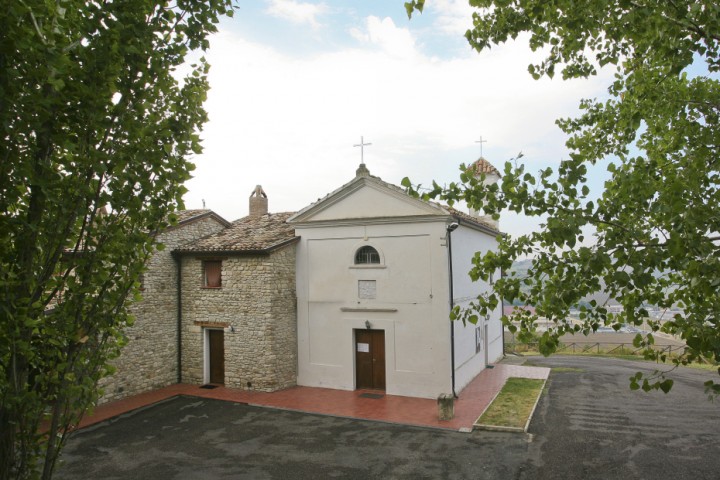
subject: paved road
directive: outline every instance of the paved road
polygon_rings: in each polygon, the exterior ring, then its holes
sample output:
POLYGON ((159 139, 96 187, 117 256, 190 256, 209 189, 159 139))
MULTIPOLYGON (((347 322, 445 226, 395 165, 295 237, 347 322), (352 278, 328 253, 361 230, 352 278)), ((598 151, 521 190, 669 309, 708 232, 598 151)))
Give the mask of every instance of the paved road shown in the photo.
POLYGON ((606 479, 610 478, 649 479, 720 479, 720 399, 710 403, 704 394, 702 384, 707 379, 718 379, 718 375, 711 372, 682 368, 672 373, 675 384, 670 394, 629 390, 629 377, 638 371, 651 372, 655 370, 655 364, 606 358, 591 358, 568 356, 532 359, 532 363, 541 366, 553 367, 549 388, 541 400, 530 430, 534 437, 527 461, 522 465, 520 478, 606 479))
POLYGON ((345 478, 349 479, 400 478, 487 479, 659 479, 668 478, 717 479, 720 475, 720 402, 709 403, 702 393, 702 382, 713 374, 685 369, 675 375, 676 385, 671 394, 629 392, 627 377, 648 364, 604 358, 557 357, 533 359, 536 364, 556 367, 550 378, 550 390, 543 395, 529 435, 485 432, 466 434, 274 410, 212 400, 180 397, 75 433, 69 440, 57 478, 150 479, 266 479, 345 478))

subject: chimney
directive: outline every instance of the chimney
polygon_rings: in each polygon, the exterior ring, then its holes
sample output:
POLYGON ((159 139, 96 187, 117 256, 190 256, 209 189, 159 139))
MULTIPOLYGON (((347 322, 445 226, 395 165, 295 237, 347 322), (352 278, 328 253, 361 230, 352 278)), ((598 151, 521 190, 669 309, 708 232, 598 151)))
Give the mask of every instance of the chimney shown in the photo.
POLYGON ((261 185, 257 185, 254 190, 251 194, 249 200, 249 216, 254 217, 258 217, 264 215, 268 213, 268 199, 266 194, 262 189, 261 185))

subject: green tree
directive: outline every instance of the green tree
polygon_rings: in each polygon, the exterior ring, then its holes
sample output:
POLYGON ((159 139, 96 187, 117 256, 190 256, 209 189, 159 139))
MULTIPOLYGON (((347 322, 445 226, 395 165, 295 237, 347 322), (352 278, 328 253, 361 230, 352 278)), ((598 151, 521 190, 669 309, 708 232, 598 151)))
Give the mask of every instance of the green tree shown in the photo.
POLYGON ((50 478, 67 432, 98 399, 97 380, 111 371, 108 360, 116 356, 124 341, 123 328, 133 322, 126 307, 137 292, 139 274, 154 248, 153 233, 172 220, 171 212, 180 207, 184 183, 193 167, 187 157, 200 151, 199 130, 207 116, 201 105, 208 89, 206 61, 201 58, 183 79, 176 71, 190 52, 208 48, 207 37, 222 16, 232 14, 231 0, 189 1, 11 0, 0 8, 0 271, 0 478, 50 478))
MULTIPOLYGON (((503 298, 536 306, 537 315, 521 312, 521 333, 530 334, 538 315, 554 321, 557 328, 541 335, 541 350, 548 355, 556 350, 559 336, 567 332, 590 332, 605 324, 618 328, 623 322, 638 325, 648 317, 648 306, 683 309, 666 316, 667 321, 649 321, 653 330, 681 336, 687 343, 686 353, 674 362, 681 365, 702 358, 720 362, 720 194, 718 187, 720 176, 719 82, 720 6, 715 0, 593 0, 581 2, 573 0, 472 0, 474 25, 465 36, 478 52, 524 34, 533 50, 542 51, 544 59, 528 68, 534 78, 561 72, 563 79, 592 76, 603 66, 616 68, 607 100, 582 100, 580 116, 556 121, 568 137, 569 158, 561 162, 557 171, 546 169, 532 175, 517 159, 505 164, 502 181, 490 187, 463 171, 460 182, 443 189, 436 185, 427 196, 467 201, 469 205, 495 215, 507 210, 543 218, 540 230, 516 238, 502 237, 498 252, 476 255, 471 277, 485 279, 498 267, 508 271, 514 259, 530 256, 533 261, 526 278, 509 276, 496 282, 492 294, 479 298, 472 308, 483 315, 503 298), (624 313, 612 314, 598 302, 580 306, 582 325, 567 323, 568 310, 586 296, 604 290, 624 307, 624 313), (587 182, 589 170, 606 169, 611 175, 599 197, 592 196, 587 182)), ((673 381, 660 372, 646 377, 638 375, 631 378, 631 388, 670 390, 673 381)), ((666 360, 663 354, 652 350, 653 334, 635 338, 649 359, 666 360)), ((424 0, 405 3, 409 15, 423 7, 424 0)), ((710 381, 706 385, 710 393, 720 393, 720 386, 710 381)), ((456 312, 456 316, 468 319, 473 312, 456 312)))

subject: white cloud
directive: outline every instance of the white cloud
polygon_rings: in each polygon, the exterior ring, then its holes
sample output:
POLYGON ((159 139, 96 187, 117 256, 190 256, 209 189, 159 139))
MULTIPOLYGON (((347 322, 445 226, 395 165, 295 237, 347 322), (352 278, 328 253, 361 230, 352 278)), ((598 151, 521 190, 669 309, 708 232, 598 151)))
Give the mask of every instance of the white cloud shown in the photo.
POLYGON ((293 0, 270 0, 266 13, 281 18, 288 20, 294 23, 303 24, 308 24, 314 28, 321 26, 316 18, 327 11, 325 4, 315 4, 298 2, 293 0))
POLYGON ((362 42, 373 45, 377 47, 392 57, 405 58, 416 55, 416 49, 415 40, 409 30, 405 28, 400 28, 396 26, 391 18, 387 17, 383 19, 373 16, 366 18, 366 30, 361 30, 357 28, 353 28, 349 31, 353 37, 362 42))
POLYGON ((468 53, 467 57, 441 60, 423 55, 409 30, 394 26, 391 20, 370 17, 356 34, 367 42, 368 48, 345 49, 313 56, 289 56, 226 31, 214 36, 209 54, 211 90, 206 106, 211 118, 203 134, 205 153, 195 159, 195 177, 188 185, 187 208, 199 208, 204 198, 208 207, 231 220, 246 215, 248 198, 256 184, 262 184, 269 197, 270 211, 298 210, 352 179, 359 160, 357 145, 362 134, 373 145, 365 149, 365 160, 372 174, 397 185, 405 175, 426 185, 433 179, 445 182, 458 179, 458 164, 472 162, 480 152, 474 141, 481 135, 489 141, 484 146, 485 156, 499 165, 522 149, 530 161, 558 161, 564 154, 564 138, 554 124, 555 118, 575 114, 579 98, 599 96, 603 91, 603 81, 533 81, 525 69, 530 60, 528 49, 518 43, 504 45, 481 55, 468 53))
POLYGON ((429 11, 438 16, 434 23, 436 28, 443 33, 450 35, 462 36, 469 29, 473 26, 472 14, 477 10, 468 4, 468 0, 434 0, 426 3, 426 11, 429 11))

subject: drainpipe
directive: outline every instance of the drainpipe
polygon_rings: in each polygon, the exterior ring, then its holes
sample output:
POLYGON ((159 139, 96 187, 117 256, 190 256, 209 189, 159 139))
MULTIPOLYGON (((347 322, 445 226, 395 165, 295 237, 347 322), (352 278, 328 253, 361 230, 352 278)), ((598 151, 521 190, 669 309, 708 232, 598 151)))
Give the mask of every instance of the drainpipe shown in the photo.
POLYGON ((178 384, 182 383, 182 286, 181 267, 182 257, 174 251, 173 256, 177 266, 177 323, 177 382, 178 384))
MULTIPOLYGON (((452 266, 451 232, 458 228, 459 225, 456 221, 446 226, 447 236, 448 255, 449 277, 449 286, 450 310, 452 311, 454 307, 453 271, 452 266)), ((452 393, 454 398, 459 398, 455 390, 455 348, 454 346, 455 330, 454 326, 456 321, 451 320, 451 333, 450 337, 451 343, 451 375, 452 393)))
MULTIPOLYGON (((503 358, 507 357, 506 356, 505 343, 505 338, 504 336, 505 332, 505 328, 501 321, 502 349, 503 358)), ((501 299, 501 318, 504 314, 504 296, 502 296, 501 299)), ((505 272, 501 267, 500 276, 501 274, 501 279, 505 276, 505 272)))

